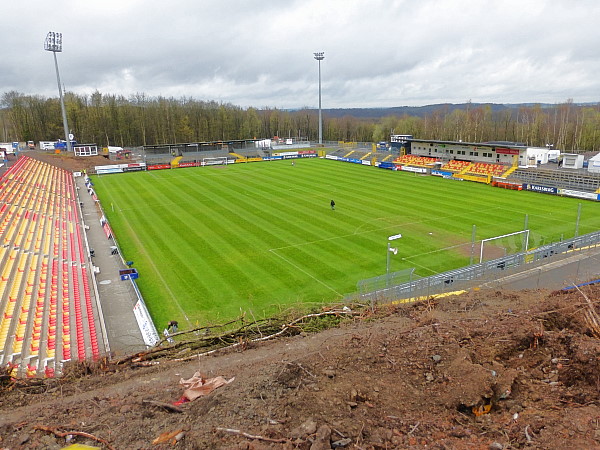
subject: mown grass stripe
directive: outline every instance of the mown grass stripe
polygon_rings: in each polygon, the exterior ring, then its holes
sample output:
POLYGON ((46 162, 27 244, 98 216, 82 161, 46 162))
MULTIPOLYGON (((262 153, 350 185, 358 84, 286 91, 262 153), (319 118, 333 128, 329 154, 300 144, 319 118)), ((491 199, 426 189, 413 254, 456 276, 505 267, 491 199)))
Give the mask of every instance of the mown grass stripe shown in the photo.
MULTIPOLYGON (((177 317, 177 308, 167 299, 174 295, 191 319, 205 322, 251 310, 258 315, 276 310, 284 303, 328 301, 354 290, 358 280, 384 274, 387 254, 387 236, 401 232, 404 236, 397 244, 400 253, 390 259, 393 271, 416 266, 418 274, 425 275, 457 267, 468 262, 472 226, 477 225, 477 240, 520 230, 528 213, 532 244, 572 237, 579 200, 499 189, 467 182, 457 182, 330 161, 313 159, 297 161, 294 168, 287 161, 126 174, 94 177, 97 189, 126 256, 133 254, 140 269, 140 286, 148 301, 152 315, 160 323, 177 317), (159 269, 166 286, 151 274, 153 265, 159 269), (333 198, 337 202, 336 212, 329 209, 329 202, 333 198), (129 234, 125 222, 130 224, 137 234, 129 234)), ((597 203, 584 202, 580 224, 580 234, 600 228, 597 203)), ((519 245, 512 241, 501 244, 510 247, 519 245)))

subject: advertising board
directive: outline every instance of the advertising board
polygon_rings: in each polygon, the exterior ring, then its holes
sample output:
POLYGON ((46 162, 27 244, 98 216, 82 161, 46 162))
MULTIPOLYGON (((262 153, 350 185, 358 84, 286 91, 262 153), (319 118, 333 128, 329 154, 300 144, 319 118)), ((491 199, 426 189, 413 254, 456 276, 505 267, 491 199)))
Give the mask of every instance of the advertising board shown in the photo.
POLYGON ((556 194, 558 193, 558 189, 556 187, 552 187, 540 185, 532 184, 525 184, 524 187, 525 189, 536 192, 550 194, 556 194))

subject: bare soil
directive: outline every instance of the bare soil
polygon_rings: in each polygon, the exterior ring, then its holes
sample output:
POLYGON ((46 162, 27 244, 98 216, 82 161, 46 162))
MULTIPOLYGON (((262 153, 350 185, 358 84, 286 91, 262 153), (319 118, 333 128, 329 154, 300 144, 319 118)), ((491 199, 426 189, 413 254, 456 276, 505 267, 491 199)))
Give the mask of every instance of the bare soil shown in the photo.
MULTIPOLYGON (((62 435, 85 431, 115 448, 140 448, 327 449, 331 448, 374 449, 409 448, 469 449, 532 448, 547 449, 600 448, 600 339, 594 326, 585 317, 593 312, 584 295, 597 300, 600 287, 587 286, 581 291, 527 291, 521 292, 477 291, 464 295, 410 305, 384 305, 373 312, 368 308, 338 327, 314 334, 302 334, 278 340, 242 346, 184 363, 163 359, 146 368, 127 365, 76 366, 62 379, 42 380, 30 386, 5 381, 0 403, 0 446, 11 448, 61 448, 69 442, 62 435), (197 370, 207 377, 222 376, 236 380, 199 399, 180 405, 180 413, 147 402, 156 401, 170 405, 183 395, 179 379, 191 377, 197 370), (152 445, 164 432, 179 436, 164 443, 152 445)), ((71 441, 104 447, 100 441, 75 435, 71 441)))
POLYGON ((24 155, 49 163, 67 170, 76 171, 88 170, 89 171, 96 166, 109 165, 128 162, 128 160, 118 161, 112 161, 106 157, 101 155, 84 157, 76 156, 63 152, 57 154, 49 151, 26 151, 24 155))

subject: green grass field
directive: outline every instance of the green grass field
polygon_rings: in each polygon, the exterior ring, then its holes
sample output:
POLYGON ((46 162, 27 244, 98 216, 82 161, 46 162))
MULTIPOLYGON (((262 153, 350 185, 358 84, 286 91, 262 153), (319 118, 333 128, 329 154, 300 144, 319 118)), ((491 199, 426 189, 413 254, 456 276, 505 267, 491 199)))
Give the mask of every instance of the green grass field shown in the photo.
MULTIPOLYGON (((467 265, 470 259, 472 227, 476 225, 476 240, 523 230, 526 213, 531 232, 530 247, 573 237, 579 202, 582 206, 579 235, 600 229, 600 205, 594 202, 527 192, 510 191, 470 182, 459 182, 321 159, 300 159, 292 167, 290 161, 281 161, 93 176, 95 187, 126 259, 133 260, 140 274, 138 283, 155 322, 160 324, 175 319, 185 326, 227 320, 244 311, 258 318, 294 303, 318 303, 338 300, 355 291, 359 280, 386 274, 387 236, 402 233, 402 238, 394 242, 399 254, 391 256, 391 272, 415 267, 417 275, 424 276, 467 265), (329 204, 333 198, 337 209, 332 211, 329 204)), ((507 251, 517 251, 521 237, 495 243, 507 251)))

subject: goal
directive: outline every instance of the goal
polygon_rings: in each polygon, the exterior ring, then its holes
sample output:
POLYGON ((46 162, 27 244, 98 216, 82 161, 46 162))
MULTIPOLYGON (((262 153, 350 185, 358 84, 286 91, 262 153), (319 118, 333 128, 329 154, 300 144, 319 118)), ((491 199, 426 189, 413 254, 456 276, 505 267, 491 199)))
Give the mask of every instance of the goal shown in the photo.
POLYGON ((529 240, 529 229, 498 236, 482 239, 480 247, 480 263, 483 262, 484 256, 484 245, 493 241, 498 241, 494 244, 504 248, 506 253, 509 248, 514 251, 512 253, 520 251, 526 252, 528 250, 529 240), (517 237, 518 235, 522 235, 521 237, 517 237))
POLYGON ((202 166, 217 165, 227 165, 228 163, 228 158, 226 157, 213 157, 211 158, 203 158, 202 161, 202 166))

